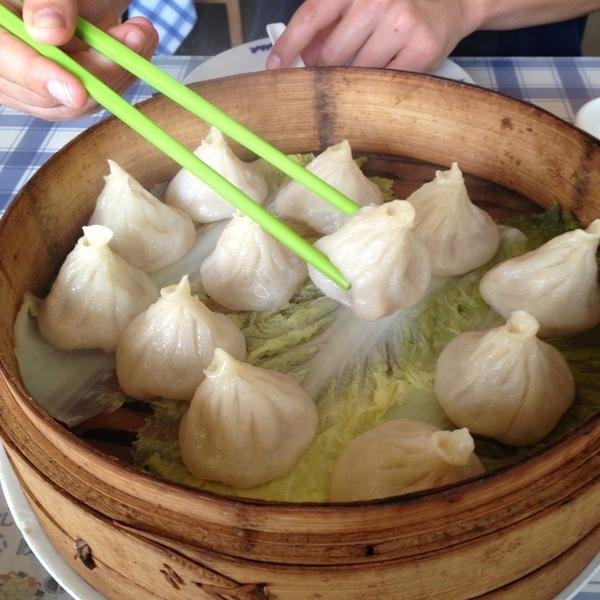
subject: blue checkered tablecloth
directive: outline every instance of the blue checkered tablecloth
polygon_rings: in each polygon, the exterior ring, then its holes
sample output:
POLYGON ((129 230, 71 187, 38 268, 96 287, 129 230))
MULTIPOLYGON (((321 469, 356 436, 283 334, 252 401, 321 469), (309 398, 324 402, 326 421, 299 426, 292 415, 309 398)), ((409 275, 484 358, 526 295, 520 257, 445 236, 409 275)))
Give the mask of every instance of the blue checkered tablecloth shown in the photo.
MULTIPOLYGON (((107 117, 105 110, 92 116, 64 123, 51 123, 22 114, 0 105, 0 216, 4 211, 13 196, 35 172, 43 164, 56 152, 79 133, 107 117)), ((183 79, 190 70, 202 62, 200 57, 179 57, 165 56, 154 59, 156 64, 176 78, 183 79)), ((127 99, 133 102, 138 102, 151 96, 155 91, 145 84, 138 82, 126 94, 127 99)))
POLYGON ((195 4, 193 0, 139 0, 133 0, 129 3, 128 12, 128 17, 144 16, 152 22, 159 36, 159 41, 156 53, 169 55, 174 53, 185 39, 192 29, 197 19, 195 4))
MULTIPOLYGON (((458 64, 465 69, 478 84, 533 103, 568 121, 572 121, 577 110, 590 99, 600 96, 600 58, 474 58, 454 59, 458 64)), ((43 163, 65 144, 82 131, 106 117, 105 113, 67 123, 49 123, 20 114, 0 106, 0 216, 18 191, 43 163)), ((8 581, 21 589, 33 590, 36 598, 54 598, 62 600, 68 597, 54 586, 35 559, 28 551, 6 508, 5 501, 0 492, 0 585, 6 572, 12 574, 8 581)), ((164 57, 154 59, 157 65, 178 79, 182 79, 203 60, 199 57, 164 57)), ((600 600, 600 569, 593 574, 584 589, 574 596, 562 596, 561 600, 572 597, 576 600, 600 600)), ((126 95, 129 100, 137 102, 150 96, 154 90, 139 82, 126 95)), ((18 599, 35 596, 17 595, 8 597, 18 599)))

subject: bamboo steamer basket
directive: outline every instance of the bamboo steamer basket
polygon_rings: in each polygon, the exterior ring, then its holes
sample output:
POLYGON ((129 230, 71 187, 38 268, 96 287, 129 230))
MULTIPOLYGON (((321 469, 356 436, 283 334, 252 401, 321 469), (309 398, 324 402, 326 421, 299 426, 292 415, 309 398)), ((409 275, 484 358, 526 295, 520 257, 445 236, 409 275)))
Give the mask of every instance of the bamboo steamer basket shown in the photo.
MULTIPOLYGON (((27 184, 0 223, 0 294, 3 306, 0 328, 0 433, 29 500, 56 549, 83 577, 111 599, 180 598, 301 600, 318 599, 552 598, 600 551, 600 417, 582 425, 559 442, 511 468, 447 488, 380 501, 342 505, 280 504, 226 498, 169 484, 145 474, 80 439, 43 412, 28 396, 20 380, 13 348, 13 322, 26 290, 42 296, 92 211, 110 157, 120 163, 146 186, 170 179, 177 167, 120 123, 111 119, 79 136, 36 174, 27 184)), ((475 87, 428 76, 364 69, 303 70, 252 74, 199 84, 201 93, 286 152, 315 151, 347 138, 356 152, 401 157, 412 161, 404 173, 418 172, 419 160, 446 166, 457 160, 466 172, 522 196, 543 207, 556 201, 576 214, 585 226, 600 215, 600 143, 536 107, 475 87)), ((206 132, 206 126, 160 96, 143 104, 143 111, 192 148, 206 132)))

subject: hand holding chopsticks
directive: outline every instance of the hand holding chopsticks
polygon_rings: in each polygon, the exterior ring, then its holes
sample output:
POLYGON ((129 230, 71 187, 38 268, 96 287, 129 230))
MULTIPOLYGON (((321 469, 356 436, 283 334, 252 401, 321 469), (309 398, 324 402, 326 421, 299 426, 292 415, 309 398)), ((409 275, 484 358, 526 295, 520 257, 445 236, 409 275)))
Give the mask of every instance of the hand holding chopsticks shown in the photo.
MULTIPOLYGON (((320 252, 199 159, 190 151, 170 136, 158 126, 58 48, 37 43, 27 33, 21 19, 0 4, 0 24, 40 53, 58 64, 78 77, 94 99, 180 165, 198 177, 224 198, 259 224, 265 230, 299 256, 314 266, 340 287, 348 289, 349 285, 340 271, 320 252)), ((351 214, 359 208, 355 203, 274 148, 264 140, 187 88, 91 24, 79 18, 76 30, 78 37, 103 54, 119 64, 207 122, 246 147, 347 214, 351 214)))
MULTIPOLYGON (((150 22, 142 17, 133 17, 121 23, 117 6, 123 4, 121 0, 0 0, 1 4, 12 8, 13 12, 22 12, 27 31, 35 41, 60 47, 77 61, 116 91, 121 94, 134 83, 135 77, 85 44, 73 38, 78 13, 91 20, 113 37, 144 57, 151 58, 158 42, 158 35, 150 22)), ((90 99, 82 83, 73 75, 37 52, 21 40, 0 28, 0 103, 19 111, 50 121, 68 120, 78 118, 97 110, 97 104, 90 99)))

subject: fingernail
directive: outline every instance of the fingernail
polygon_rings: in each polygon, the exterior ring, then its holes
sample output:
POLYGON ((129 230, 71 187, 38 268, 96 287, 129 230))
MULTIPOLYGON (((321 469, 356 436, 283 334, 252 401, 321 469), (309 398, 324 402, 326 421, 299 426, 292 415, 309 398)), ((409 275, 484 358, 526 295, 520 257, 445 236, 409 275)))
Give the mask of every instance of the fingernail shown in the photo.
POLYGON ((137 51, 142 50, 145 44, 145 39, 139 31, 131 31, 127 33, 124 41, 127 46, 131 49, 137 51))
POLYGON ((52 29, 62 29, 66 27, 66 24, 63 15, 55 9, 50 7, 39 9, 33 16, 33 28, 52 29))
POLYGON ((50 80, 47 84, 47 89, 50 95, 57 100, 62 104, 66 106, 74 106, 73 98, 69 87, 64 81, 56 80, 50 80))
POLYGON ((282 62, 280 57, 277 54, 271 53, 266 62, 266 68, 269 69, 275 69, 280 67, 282 62))

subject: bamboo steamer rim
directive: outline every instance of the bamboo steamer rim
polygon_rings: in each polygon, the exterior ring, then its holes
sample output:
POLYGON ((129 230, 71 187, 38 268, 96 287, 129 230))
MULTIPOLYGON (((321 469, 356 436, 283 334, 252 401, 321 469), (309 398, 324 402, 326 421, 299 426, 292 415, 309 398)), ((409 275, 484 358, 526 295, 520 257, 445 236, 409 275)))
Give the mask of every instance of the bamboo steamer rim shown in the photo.
MULTIPOLYGON (((494 490, 516 475, 523 474, 533 466, 552 462, 552 454, 557 450, 578 452, 600 438, 600 414, 575 428, 554 444, 538 450, 513 465, 498 469, 493 472, 455 484, 435 489, 382 499, 345 503, 297 503, 261 500, 227 496, 164 481, 105 454, 78 437, 51 417, 29 395, 22 384, 10 371, 4 358, 0 354, 0 375, 19 393, 17 401, 22 414, 39 430, 41 425, 62 442, 67 451, 76 451, 89 462, 104 463, 125 480, 135 480, 136 487, 151 497, 160 497, 162 503, 178 505, 193 513, 198 506, 198 501, 228 508, 253 509, 259 514, 263 511, 272 517, 274 511, 294 517, 310 517, 311 511, 318 508, 320 515, 328 513, 339 515, 340 511, 358 511, 362 514, 366 508, 376 511, 381 508, 399 505, 411 506, 434 498, 453 502, 470 490, 486 488, 492 495, 494 490)), ((391 84, 397 77, 436 87, 465 88, 470 95, 493 99, 501 99, 506 105, 520 107, 553 124, 556 129, 567 132, 570 137, 579 137, 591 151, 600 151, 600 142, 589 134, 576 128, 546 110, 519 99, 478 86, 436 76, 417 73, 353 67, 291 69, 231 76, 217 80, 192 84, 192 88, 200 92, 214 82, 238 80, 242 83, 270 77, 296 79, 310 83, 313 79, 324 80, 331 78, 387 78, 391 84)), ((68 143, 39 169, 32 179, 42 177, 59 155, 75 151, 87 136, 115 122, 117 118, 111 117, 87 129, 68 143)), ((29 181, 13 200, 0 222, 0 239, 13 211, 30 184, 29 181)), ((161 96, 157 95, 138 104, 139 109, 146 110, 162 100, 161 96)), ((11 438, 0 422, 0 430, 5 438, 9 437, 14 446, 18 447, 18 440, 11 438)), ((582 219, 583 226, 588 224, 582 219)))

